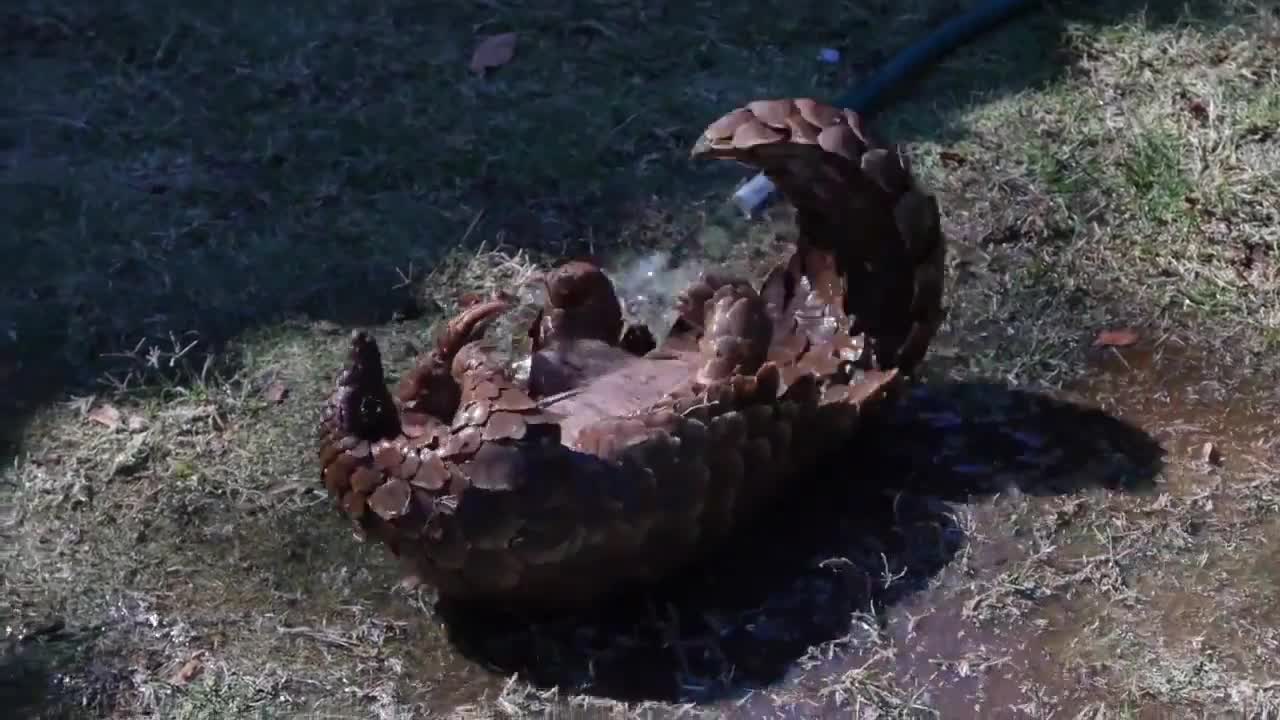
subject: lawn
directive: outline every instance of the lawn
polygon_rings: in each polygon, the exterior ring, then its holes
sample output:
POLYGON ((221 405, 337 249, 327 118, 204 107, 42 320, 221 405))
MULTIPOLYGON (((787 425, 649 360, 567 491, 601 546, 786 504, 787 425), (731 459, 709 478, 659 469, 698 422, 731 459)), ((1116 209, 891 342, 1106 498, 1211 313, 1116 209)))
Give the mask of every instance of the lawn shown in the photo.
POLYGON ((398 371, 467 294, 511 285, 570 255, 604 262, 630 297, 666 297, 708 264, 757 273, 795 237, 785 202, 749 224, 724 205, 746 170, 687 157, 701 128, 729 109, 761 96, 837 97, 957 8, 955 3, 653 0, 199 3, 14 0, 0 18, 0 439, 0 704, 23 717, 279 718, 780 716, 785 717, 1280 717, 1280 24, 1280 8, 1262 0, 1046 2, 1042 10, 951 56, 874 120, 878 132, 905 145, 917 172, 938 194, 948 235, 947 320, 931 350, 924 384, 852 456, 873 480, 790 502, 707 573, 605 616, 510 625, 438 612, 429 587, 404 584, 383 549, 354 542, 317 478, 313 427, 353 326, 372 329, 398 371), (479 39, 503 31, 519 35, 512 61, 480 76, 467 68, 479 39), (816 59, 826 46, 842 51, 836 64, 816 59))

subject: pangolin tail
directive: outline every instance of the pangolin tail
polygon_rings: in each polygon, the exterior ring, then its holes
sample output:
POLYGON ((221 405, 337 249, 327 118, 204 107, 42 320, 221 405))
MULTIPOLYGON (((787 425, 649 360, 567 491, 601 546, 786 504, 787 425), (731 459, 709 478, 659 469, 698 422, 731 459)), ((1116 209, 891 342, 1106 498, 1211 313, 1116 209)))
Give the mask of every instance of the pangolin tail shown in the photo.
POLYGON ((910 372, 922 358, 944 315, 942 301, 945 243, 936 199, 917 183, 900 148, 886 148, 871 135, 859 114, 805 98, 757 100, 722 116, 707 127, 693 149, 693 157, 736 160, 764 172, 796 210, 799 237, 793 269, 806 275, 812 287, 830 301, 841 295, 844 312, 854 317, 850 333, 866 333, 873 367, 910 372))

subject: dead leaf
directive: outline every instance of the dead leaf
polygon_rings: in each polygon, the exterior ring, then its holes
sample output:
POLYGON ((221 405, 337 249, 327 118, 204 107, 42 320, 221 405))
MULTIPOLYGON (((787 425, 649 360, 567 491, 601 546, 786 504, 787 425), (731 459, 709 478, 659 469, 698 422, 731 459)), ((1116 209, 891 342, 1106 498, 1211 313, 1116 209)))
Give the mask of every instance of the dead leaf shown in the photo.
POLYGON ((486 37, 478 45, 474 51, 470 64, 470 69, 477 74, 482 74, 488 69, 502 66, 510 62, 514 55, 517 37, 516 33, 510 32, 486 37))
POLYGON ((170 678, 170 682, 175 685, 184 686, 188 684, 203 671, 203 664, 202 660, 206 652, 202 650, 194 653, 180 669, 170 678))
POLYGON ((1140 338, 1136 330, 1129 328, 1120 328, 1114 329, 1104 330, 1098 333, 1093 343, 1093 347, 1127 347, 1136 344, 1140 338))
POLYGON ((87 416, 91 421, 96 422, 112 430, 118 429, 122 423, 122 415, 118 409, 113 406, 108 404, 95 407, 88 412, 87 416))
POLYGON ((129 431, 135 433, 140 432, 146 429, 148 422, 145 417, 134 414, 129 415, 125 424, 129 431))
POLYGON ((274 404, 281 404, 287 396, 289 391, 287 386, 279 381, 271 384, 265 389, 264 394, 268 401, 274 404))
POLYGON ((948 150, 944 150, 939 153, 940 158, 944 165, 959 166, 964 164, 967 162, 967 158, 963 155, 957 152, 948 150))

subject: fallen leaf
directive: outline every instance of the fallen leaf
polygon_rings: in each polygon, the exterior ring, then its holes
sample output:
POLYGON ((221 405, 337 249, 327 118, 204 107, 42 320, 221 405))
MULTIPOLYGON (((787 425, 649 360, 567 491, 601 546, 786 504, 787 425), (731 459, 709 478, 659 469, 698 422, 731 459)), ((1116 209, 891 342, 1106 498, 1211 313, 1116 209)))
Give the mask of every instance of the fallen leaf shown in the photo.
POLYGON ((278 382, 270 384, 266 389, 264 393, 266 398, 273 404, 280 404, 287 396, 289 391, 287 386, 283 383, 278 382))
POLYGON ((946 150, 939 153, 941 159, 944 164, 948 164, 954 166, 959 166, 964 164, 967 162, 967 158, 963 155, 957 152, 946 150))
POLYGON ((474 50, 470 65, 471 71, 482 75, 486 70, 504 65, 511 61, 514 55, 517 37, 516 33, 511 32, 485 37, 474 50))
POLYGON ((119 410, 111 405, 101 405, 92 409, 87 413, 87 417, 92 421, 96 422, 112 430, 118 429, 122 423, 122 416, 119 410))
POLYGON ((136 433, 146 429, 148 423, 145 417, 135 414, 131 414, 127 419, 126 426, 129 431, 136 433))
POLYGON ((205 654, 205 651, 196 651, 187 661, 170 679, 170 682, 175 685, 184 686, 190 683, 203 669, 202 659, 205 654))
POLYGON ((1127 347, 1136 344, 1139 340, 1139 336, 1136 330, 1129 328, 1119 328, 1117 329, 1104 330, 1098 333, 1093 343, 1093 347, 1127 347))

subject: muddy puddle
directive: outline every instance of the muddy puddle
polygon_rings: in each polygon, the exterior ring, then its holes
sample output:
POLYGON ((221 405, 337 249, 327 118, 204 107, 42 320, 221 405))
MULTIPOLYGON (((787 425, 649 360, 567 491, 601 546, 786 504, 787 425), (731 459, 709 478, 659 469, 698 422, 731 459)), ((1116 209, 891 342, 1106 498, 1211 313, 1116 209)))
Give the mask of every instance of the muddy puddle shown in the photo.
POLYGON ((1097 354, 1093 364, 1097 372, 1069 392, 1085 401, 1097 403, 1101 409, 1140 424, 1163 444, 1172 456, 1188 459, 1200 456, 1205 443, 1213 444, 1228 468, 1239 469, 1258 460, 1275 460, 1280 441, 1280 378, 1249 375, 1247 369, 1223 365, 1220 359, 1173 341, 1122 349, 1110 348, 1097 354))
MULTIPOLYGON (((1192 657, 1213 636, 1227 665, 1262 682, 1280 654, 1280 636, 1258 630, 1280 627, 1280 521, 1245 495, 1236 508, 1224 485, 1261 482, 1276 463, 1275 386, 1230 375, 1176 345, 1097 352, 1089 378, 1056 397, 979 382, 938 383, 916 389, 811 495, 790 497, 721 557, 651 593, 625 599, 592 616, 506 619, 443 606, 431 614, 415 611, 398 595, 379 611, 407 626, 398 648, 404 665, 432 669, 404 692, 438 712, 497 699, 513 672, 538 688, 559 687, 560 698, 541 707, 558 717, 607 717, 610 713, 565 700, 570 696, 685 703, 724 717, 860 717, 859 697, 923 716, 962 718, 1071 717, 1107 701, 1128 672, 1192 657), (1168 537, 1218 531, 1231 541, 1162 555, 1168 537), (1192 513, 1184 524, 1168 507, 1192 513), (1213 444, 1214 458, 1202 458, 1205 442, 1213 444)), ((1126 706, 1140 717, 1157 717, 1168 709, 1156 699, 1126 706)), ((675 717, 676 711, 642 709, 641 717, 675 717)))

